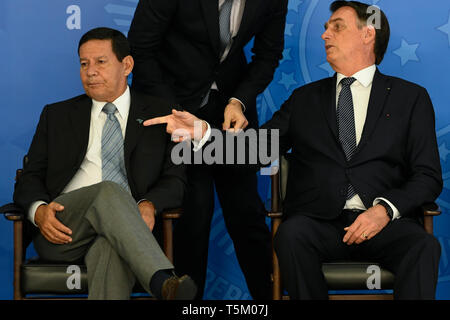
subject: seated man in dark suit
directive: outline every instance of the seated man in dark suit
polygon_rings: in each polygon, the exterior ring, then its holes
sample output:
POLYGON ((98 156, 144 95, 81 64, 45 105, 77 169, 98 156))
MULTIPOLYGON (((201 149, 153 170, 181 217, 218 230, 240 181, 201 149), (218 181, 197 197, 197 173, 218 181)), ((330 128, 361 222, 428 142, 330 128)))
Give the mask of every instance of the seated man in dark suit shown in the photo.
POLYGON ((87 268, 89 292, 89 299, 129 299, 136 278, 145 289, 159 299, 190 299, 195 296, 196 286, 188 276, 178 278, 173 272, 173 266, 163 253, 152 233, 157 213, 164 209, 181 205, 186 185, 184 167, 172 164, 170 157, 172 143, 163 128, 146 128, 141 125, 142 119, 167 113, 168 106, 165 102, 130 90, 127 84, 127 77, 132 70, 134 63, 126 37, 119 31, 107 28, 96 28, 86 33, 79 42, 80 76, 86 93, 68 100, 49 105, 44 108, 28 153, 28 162, 16 186, 14 201, 28 211, 29 218, 35 226, 33 240, 35 248, 41 258, 48 261, 75 262, 84 258, 87 268))
MULTIPOLYGON (((292 299, 327 299, 328 291, 321 267, 322 262, 352 259, 375 260, 395 274, 394 297, 398 299, 434 299, 440 255, 440 245, 436 238, 426 233, 421 224, 418 209, 422 204, 433 201, 439 196, 443 184, 435 130, 434 110, 427 92, 424 88, 401 79, 381 74, 376 67, 382 60, 388 44, 390 31, 385 13, 379 12, 380 29, 369 23, 372 12, 368 5, 353 1, 335 1, 331 5, 332 14, 322 34, 328 61, 337 73, 332 77, 317 81, 298 88, 262 128, 267 129, 279 129, 279 144, 281 154, 292 149, 286 196, 283 206, 284 219, 275 237, 275 247, 279 261, 284 285, 292 299)), ((186 112, 173 110, 171 115, 150 120, 144 124, 167 123, 169 134, 182 127, 194 138, 206 140, 207 136, 194 137, 194 122, 200 120, 186 112)), ((203 133, 209 132, 208 126, 203 123, 203 133)))

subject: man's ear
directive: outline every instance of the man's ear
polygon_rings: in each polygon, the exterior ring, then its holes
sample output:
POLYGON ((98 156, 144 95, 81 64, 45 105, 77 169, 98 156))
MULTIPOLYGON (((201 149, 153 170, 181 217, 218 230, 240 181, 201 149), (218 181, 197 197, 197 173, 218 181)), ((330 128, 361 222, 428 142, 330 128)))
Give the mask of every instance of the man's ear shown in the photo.
POLYGON ((122 63, 124 67, 124 75, 127 76, 131 73, 134 66, 134 60, 131 55, 127 55, 129 56, 124 57, 122 61, 122 63))
POLYGON ((376 34, 375 26, 369 25, 364 28, 363 41, 367 44, 371 43, 372 41, 375 42, 376 34))

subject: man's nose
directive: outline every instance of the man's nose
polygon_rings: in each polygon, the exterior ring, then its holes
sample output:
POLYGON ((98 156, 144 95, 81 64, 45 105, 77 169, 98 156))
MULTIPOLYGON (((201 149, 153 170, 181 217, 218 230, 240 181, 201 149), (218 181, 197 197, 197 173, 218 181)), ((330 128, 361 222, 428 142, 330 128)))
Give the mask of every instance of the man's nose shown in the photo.
POLYGON ((97 69, 95 65, 89 65, 87 69, 87 75, 89 76, 93 76, 97 75, 98 71, 97 73, 97 69))

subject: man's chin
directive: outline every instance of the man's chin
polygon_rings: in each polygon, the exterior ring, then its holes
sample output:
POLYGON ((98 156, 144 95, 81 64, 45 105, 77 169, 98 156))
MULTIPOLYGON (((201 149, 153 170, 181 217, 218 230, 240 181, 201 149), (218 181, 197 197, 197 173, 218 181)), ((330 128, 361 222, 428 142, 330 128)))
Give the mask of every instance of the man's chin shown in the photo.
POLYGON ((99 92, 98 90, 92 90, 92 88, 85 90, 87 95, 91 98, 97 101, 108 101, 106 100, 106 96, 103 92, 99 92))

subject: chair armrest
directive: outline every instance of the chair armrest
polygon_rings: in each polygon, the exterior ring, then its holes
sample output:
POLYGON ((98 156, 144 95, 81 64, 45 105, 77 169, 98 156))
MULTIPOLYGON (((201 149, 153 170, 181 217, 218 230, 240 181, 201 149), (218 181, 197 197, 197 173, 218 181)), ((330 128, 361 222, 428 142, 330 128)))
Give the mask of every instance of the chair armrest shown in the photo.
POLYGON ((441 212, 440 206, 433 202, 434 203, 427 203, 421 206, 424 216, 436 216, 440 215, 442 211, 441 212))
POLYGON ((182 213, 182 208, 174 208, 172 209, 166 209, 162 212, 161 217, 162 215, 163 220, 172 219, 177 219, 181 217, 182 213))
POLYGON ((423 221, 424 227, 427 233, 432 234, 433 234, 433 217, 441 214, 441 210, 439 206, 435 203, 427 203, 421 206, 424 215, 424 219, 423 221))
POLYGON ((278 212, 278 211, 276 212, 267 212, 267 216, 271 218, 282 218, 282 212, 278 212))
POLYGON ((23 209, 14 203, 9 203, 0 207, 0 214, 4 214, 5 218, 11 221, 19 221, 24 220, 25 214, 23 209))

